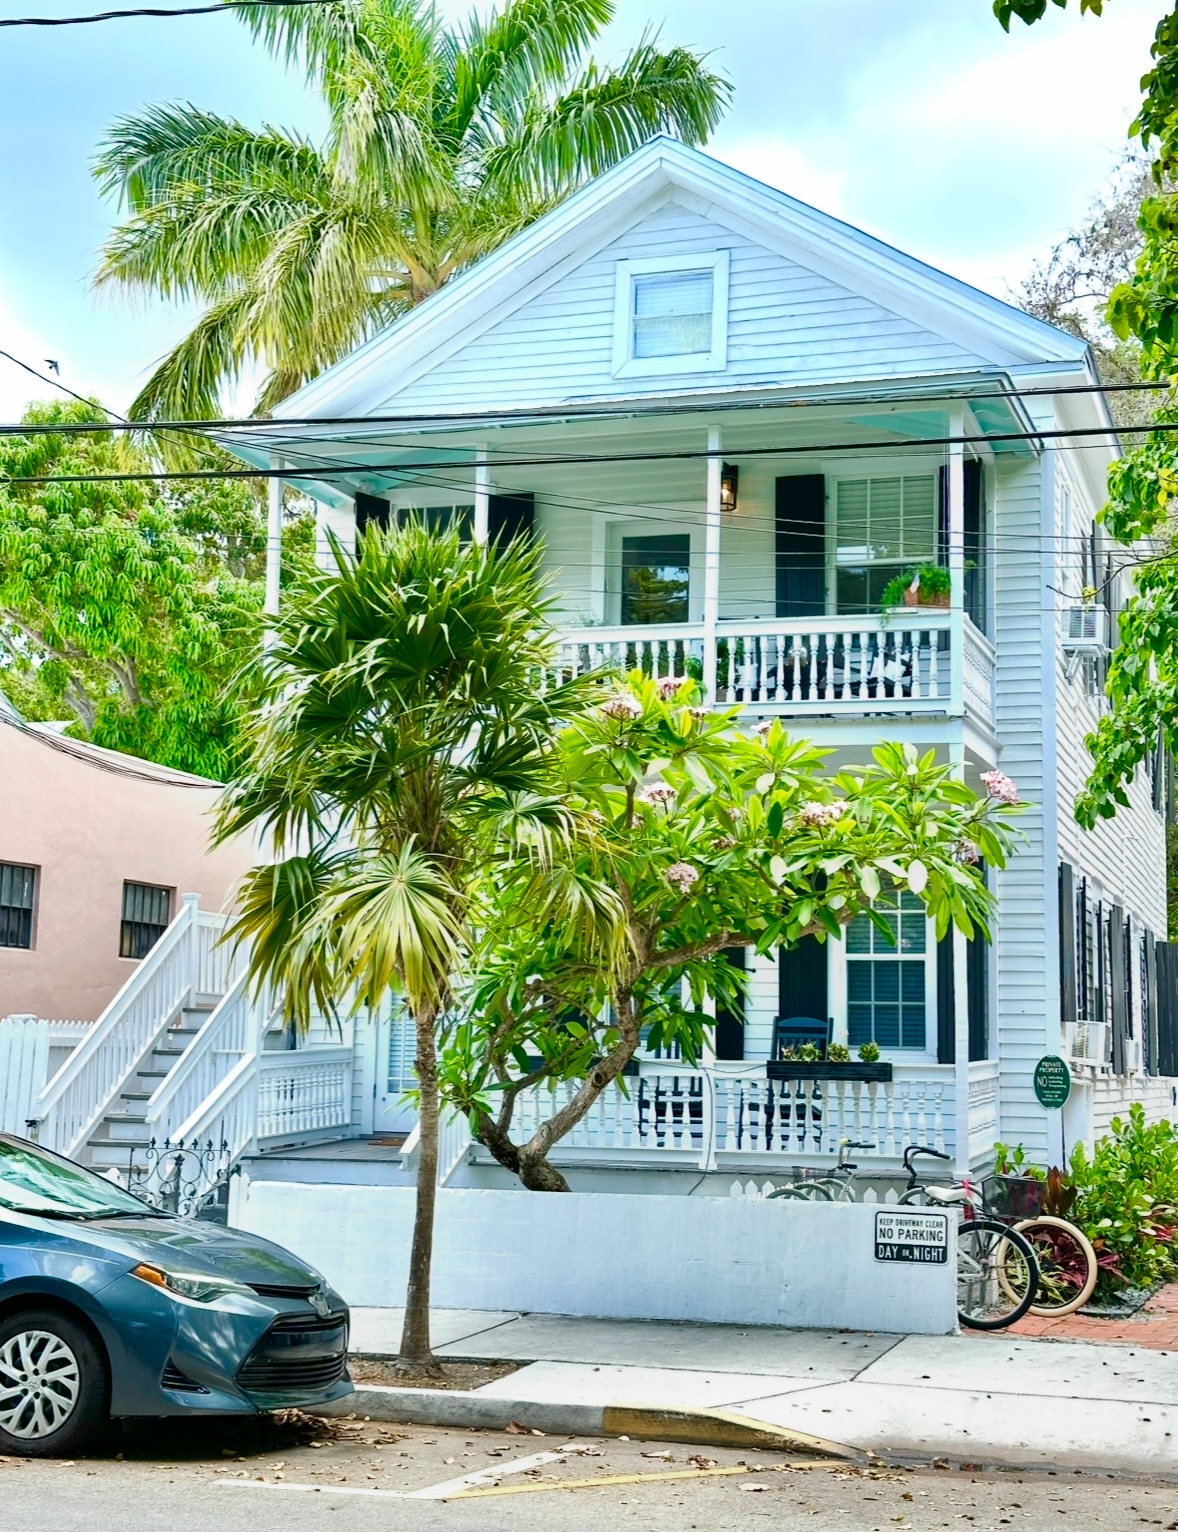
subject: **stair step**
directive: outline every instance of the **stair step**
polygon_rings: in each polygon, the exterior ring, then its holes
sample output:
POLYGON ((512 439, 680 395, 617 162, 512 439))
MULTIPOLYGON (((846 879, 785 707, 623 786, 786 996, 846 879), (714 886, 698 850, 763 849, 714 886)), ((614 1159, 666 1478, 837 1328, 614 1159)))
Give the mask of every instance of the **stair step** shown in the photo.
POLYGON ((147 1091, 123 1091, 120 1096, 121 1100, 130 1102, 147 1101, 151 1099, 153 1092, 147 1091))
POLYGON ((145 1110, 127 1110, 115 1110, 106 1114, 103 1122, 112 1123, 145 1123, 147 1119, 145 1110))
POLYGON ((137 1073, 137 1078, 161 1080, 167 1078, 168 1070, 163 1070, 140 1069, 137 1073))
POLYGON ((100 1137, 90 1141, 91 1143, 102 1142, 130 1147, 138 1145, 147 1146, 152 1136, 146 1122, 132 1123, 122 1123, 106 1119, 98 1130, 100 1137))

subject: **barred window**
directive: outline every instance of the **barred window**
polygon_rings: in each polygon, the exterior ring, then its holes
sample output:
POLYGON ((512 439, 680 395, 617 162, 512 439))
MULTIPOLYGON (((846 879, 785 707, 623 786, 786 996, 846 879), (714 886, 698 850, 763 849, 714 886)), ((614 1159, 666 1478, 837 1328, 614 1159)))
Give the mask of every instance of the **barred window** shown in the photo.
POLYGON ((168 926, 171 917, 172 889, 124 882, 119 957, 137 959, 145 957, 168 926))
POLYGON ((0 862, 0 948, 14 948, 31 949, 36 881, 36 872, 34 867, 0 862))

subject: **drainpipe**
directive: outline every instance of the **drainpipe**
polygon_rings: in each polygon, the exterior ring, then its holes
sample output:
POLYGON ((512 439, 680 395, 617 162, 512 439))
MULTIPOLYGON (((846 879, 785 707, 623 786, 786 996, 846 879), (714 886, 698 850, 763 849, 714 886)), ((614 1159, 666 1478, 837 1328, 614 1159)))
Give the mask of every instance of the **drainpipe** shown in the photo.
MULTIPOLYGON (((275 475, 268 479, 268 509, 264 613, 269 618, 277 617, 279 610, 281 571, 281 551, 283 504, 283 484, 281 479, 275 475)), ((277 469, 280 465, 272 458, 271 469, 277 469)))
POLYGON ((489 536, 490 477, 487 450, 480 447, 476 455, 475 472, 473 537, 474 543, 485 544, 489 536))

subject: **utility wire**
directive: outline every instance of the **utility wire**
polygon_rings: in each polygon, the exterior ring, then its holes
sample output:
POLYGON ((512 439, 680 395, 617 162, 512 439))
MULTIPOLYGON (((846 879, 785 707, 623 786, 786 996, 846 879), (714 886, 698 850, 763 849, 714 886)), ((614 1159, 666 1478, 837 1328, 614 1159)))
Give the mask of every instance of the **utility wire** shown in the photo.
POLYGON ((72 17, 36 17, 0 18, 0 28, 27 27, 55 27, 83 25, 130 18, 166 18, 209 14, 241 8, 254 8, 268 6, 286 7, 325 3, 325 0, 219 0, 218 4, 178 8, 143 8, 123 9, 72 17))
MULTIPOLYGON (((110 429, 208 431, 239 429, 280 431, 298 426, 332 427, 392 425, 446 427, 508 423, 555 421, 582 418, 605 420, 740 412, 794 411, 843 405, 856 408, 881 404, 912 407, 943 402, 1012 401, 1031 398, 1165 390, 1178 391, 1178 379, 1169 381, 1108 384, 1044 385, 1023 389, 1007 387, 984 392, 965 389, 907 394, 832 394, 803 399, 768 399, 743 397, 701 404, 697 401, 673 403, 646 402, 611 405, 608 401, 448 414, 412 414, 262 419, 255 417, 214 420, 127 421, 121 417, 119 423, 69 423, 55 428, 8 423, 0 424, 0 436, 50 429, 83 433, 110 429)), ((1147 426, 1104 427, 1105 434, 1151 429, 1147 426)), ((292 0, 253 0, 253 3, 290 4, 292 0)), ((321 3, 321 0, 296 0, 296 3, 321 3)))

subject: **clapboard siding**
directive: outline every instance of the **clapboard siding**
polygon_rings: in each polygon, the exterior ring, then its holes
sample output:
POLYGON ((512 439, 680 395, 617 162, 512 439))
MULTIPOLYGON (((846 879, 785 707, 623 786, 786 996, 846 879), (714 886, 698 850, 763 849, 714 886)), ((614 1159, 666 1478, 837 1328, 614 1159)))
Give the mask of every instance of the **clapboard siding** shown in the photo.
POLYGON ((997 670, 995 717, 1002 769, 1013 778, 1030 807, 1019 822, 1026 838, 996 881, 999 909, 997 932, 997 1015, 1001 1084, 1001 1133, 1006 1140, 1025 1143, 1033 1158, 1047 1154, 1044 1113, 1035 1100, 1031 1080, 1036 1060, 1058 1047, 1056 966, 1048 955, 1054 952, 1054 903, 1048 900, 1048 888, 1054 886, 1054 795, 1045 768, 1046 735, 1044 701, 1043 616, 1046 573, 1036 533, 1042 523, 1044 499, 1050 494, 1051 461, 999 461, 996 470, 994 597, 997 670))
POLYGON ((640 219, 629 231, 524 303, 518 310, 456 349, 402 389, 391 388, 384 404, 402 409, 462 409, 660 394, 684 388, 898 377, 980 365, 983 359, 832 281, 681 205, 669 204, 640 219), (612 375, 615 274, 618 260, 719 250, 731 251, 728 362, 726 371, 616 380, 612 375))

